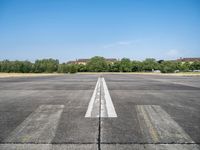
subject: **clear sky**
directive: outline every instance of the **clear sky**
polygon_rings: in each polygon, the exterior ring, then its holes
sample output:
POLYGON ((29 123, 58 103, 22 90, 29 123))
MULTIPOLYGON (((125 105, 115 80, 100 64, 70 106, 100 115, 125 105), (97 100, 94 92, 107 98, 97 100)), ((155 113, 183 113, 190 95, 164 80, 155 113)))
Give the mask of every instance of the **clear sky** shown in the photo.
POLYGON ((181 57, 200 57, 200 0, 0 0, 0 60, 6 59, 15 60, 28 60, 33 61, 38 58, 54 58, 58 59, 62 62, 79 58, 87 58, 98 55, 110 58, 118 58, 127 57, 131 59, 142 60, 146 58, 167 59, 175 59, 181 57))

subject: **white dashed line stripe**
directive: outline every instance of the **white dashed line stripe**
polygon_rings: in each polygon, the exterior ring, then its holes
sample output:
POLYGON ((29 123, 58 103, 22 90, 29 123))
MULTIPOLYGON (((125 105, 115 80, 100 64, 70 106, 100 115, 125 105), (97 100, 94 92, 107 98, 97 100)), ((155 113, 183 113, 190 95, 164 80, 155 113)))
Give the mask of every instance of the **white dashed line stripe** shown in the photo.
POLYGON ((95 89, 92 96, 88 106, 87 113, 86 111, 85 117, 99 117, 99 112, 101 112, 101 117, 117 117, 117 115, 112 101, 110 95, 104 78, 98 78, 95 89), (99 109, 100 101, 101 99, 101 111, 99 111, 99 109), (100 91, 101 89, 101 95, 99 95, 100 91))
POLYGON ((38 107, 35 112, 34 112, 25 119, 4 141, 6 143, 51 143, 55 135, 58 123, 59 123, 60 117, 63 111, 64 105, 42 105, 38 107))
POLYGON ((139 122, 141 129, 142 132, 147 139, 148 142, 153 143, 174 143, 178 144, 185 143, 183 144, 190 143, 195 143, 187 133, 173 120, 167 112, 163 110, 160 106, 156 105, 137 105, 136 108, 139 122))

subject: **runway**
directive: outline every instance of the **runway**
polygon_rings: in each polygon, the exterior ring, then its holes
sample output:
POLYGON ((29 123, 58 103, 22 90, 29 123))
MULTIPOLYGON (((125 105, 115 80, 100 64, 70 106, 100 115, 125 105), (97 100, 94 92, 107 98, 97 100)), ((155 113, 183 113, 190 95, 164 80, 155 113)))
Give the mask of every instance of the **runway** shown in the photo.
POLYGON ((65 75, 33 77, 0 78, 0 149, 3 150, 34 150, 38 149, 45 150, 59 150, 63 149, 82 150, 111 150, 117 149, 121 150, 125 149, 129 150, 153 150, 157 149, 168 150, 200 150, 200 77, 190 77, 151 75, 117 74, 67 74, 65 75))

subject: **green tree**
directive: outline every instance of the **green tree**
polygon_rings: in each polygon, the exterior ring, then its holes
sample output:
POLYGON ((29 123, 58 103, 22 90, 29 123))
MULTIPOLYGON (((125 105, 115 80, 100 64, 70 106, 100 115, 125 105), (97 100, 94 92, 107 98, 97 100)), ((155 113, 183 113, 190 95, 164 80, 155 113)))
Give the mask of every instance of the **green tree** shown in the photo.
POLYGON ((188 62, 184 62, 186 63, 182 63, 180 67, 180 70, 184 72, 188 72, 190 69, 190 63, 188 62))
POLYGON ((190 65, 190 69, 193 70, 200 70, 200 61, 196 61, 194 62, 190 65))
POLYGON ((4 60, 2 61, 1 62, 1 72, 9 72, 10 65, 10 61, 8 60, 4 60))
POLYGON ((155 59, 151 58, 149 58, 145 59, 142 63, 142 70, 145 71, 150 71, 159 69, 159 65, 157 61, 155 59))
POLYGON ((37 60, 35 62, 35 66, 34 64, 35 72, 38 73, 44 72, 51 73, 56 72, 58 69, 59 61, 54 59, 49 58, 51 59, 47 59, 37 60))
POLYGON ((87 72, 87 68, 86 65, 81 64, 77 64, 77 71, 80 72, 87 72))
POLYGON ((25 73, 29 73, 33 71, 33 64, 32 63, 28 61, 24 61, 21 67, 21 72, 25 73))
POLYGON ((77 71, 77 66, 75 64, 71 64, 70 66, 69 64, 69 72, 72 73, 76 73, 77 71))
POLYGON ((142 62, 138 61, 132 61, 132 66, 131 64, 132 72, 138 72, 142 71, 142 62))
POLYGON ((95 72, 104 72, 108 70, 108 65, 106 61, 103 57, 96 56, 92 58, 91 58, 89 62, 88 62, 86 66, 88 71, 95 72))
POLYGON ((160 69, 162 73, 174 73, 175 70, 177 70, 177 63, 176 62, 168 61, 163 61, 160 66, 160 69))
POLYGON ((115 72, 119 72, 120 70, 120 61, 118 61, 114 62, 114 63, 110 65, 110 70, 108 71, 115 72))
POLYGON ((113 72, 119 72, 120 70, 120 61, 116 61, 113 63, 109 63, 108 66, 108 71, 113 72))
POLYGON ((57 72, 60 73, 69 73, 70 72, 69 67, 69 65, 65 63, 61 63, 63 64, 59 64, 57 72))
POLYGON ((15 61, 4 60, 0 62, 0 72, 9 72, 24 73, 28 73, 32 71, 32 67, 33 65, 31 62, 27 61, 19 61, 17 60, 15 61))
POLYGON ((124 59, 121 59, 120 66, 120 71, 123 72, 131 72, 132 68, 131 67, 131 63, 130 59, 126 58, 122 58, 124 59))

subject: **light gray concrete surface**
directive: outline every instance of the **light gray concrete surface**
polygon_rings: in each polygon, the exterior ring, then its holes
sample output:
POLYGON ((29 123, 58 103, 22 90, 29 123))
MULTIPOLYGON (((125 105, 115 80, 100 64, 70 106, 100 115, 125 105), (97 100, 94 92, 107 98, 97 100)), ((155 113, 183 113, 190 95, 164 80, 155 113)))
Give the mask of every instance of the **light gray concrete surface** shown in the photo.
POLYGON ((3 150, 98 150, 97 145, 95 144, 0 144, 0 149, 3 150))
POLYGON ((200 139, 200 77, 186 77, 170 76, 148 75, 109 74, 100 75, 105 79, 117 116, 116 118, 84 118, 97 81, 100 74, 95 74, 81 75, 75 74, 73 75, 63 75, 43 77, 0 78, 0 149, 4 150, 21 149, 53 149, 100 149, 104 150, 115 149, 161 149, 166 150, 177 149, 194 150, 199 149, 200 139), (61 112, 47 109, 48 115, 42 110, 41 114, 34 114, 41 106, 46 107, 54 105, 59 106, 64 106, 61 112), (155 130, 159 136, 160 139, 156 141, 151 139, 152 135, 148 137, 151 130, 155 130), (180 134, 173 136, 171 125, 173 125, 174 131, 180 134), (33 120, 36 125, 41 125, 42 127, 38 129, 34 128, 33 120), (140 109, 138 112, 137 106, 142 106, 146 112, 140 109), (22 139, 30 136, 33 140, 22 139), (51 122, 50 118, 55 119, 54 123, 51 122), (20 138, 16 138, 18 133, 20 138), (187 140, 178 140, 183 138, 187 140), (8 140, 14 137, 14 140, 8 140), (160 114, 165 115, 163 118, 160 114), (170 136, 164 135, 165 134, 170 134, 170 136), (46 116, 48 118, 41 119, 46 116), (40 140, 42 136, 42 143, 40 140))

